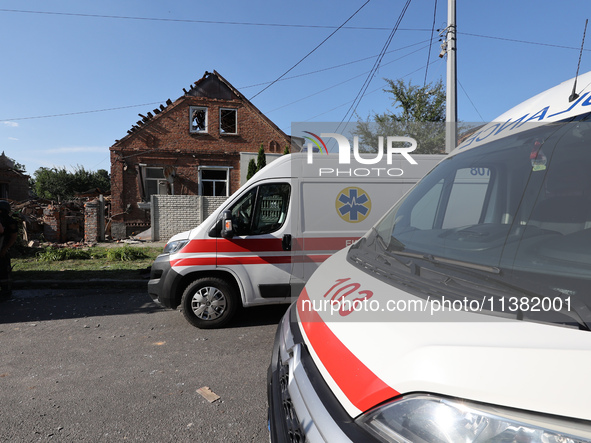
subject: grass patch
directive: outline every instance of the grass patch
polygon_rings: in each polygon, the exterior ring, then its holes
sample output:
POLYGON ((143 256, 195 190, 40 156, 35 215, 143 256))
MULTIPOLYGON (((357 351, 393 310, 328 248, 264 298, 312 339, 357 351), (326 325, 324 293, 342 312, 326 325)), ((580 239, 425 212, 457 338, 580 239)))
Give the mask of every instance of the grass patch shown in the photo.
POLYGON ((12 259, 13 271, 13 277, 15 281, 39 280, 50 280, 54 279, 65 280, 121 279, 136 279, 141 277, 157 256, 162 252, 162 248, 148 247, 134 247, 127 245, 123 246, 105 247, 97 246, 82 249, 74 248, 55 248, 51 247, 28 251, 12 259))
POLYGON ((38 252, 36 256, 36 260, 42 262, 52 262, 70 260, 86 260, 92 258, 92 256, 89 250, 66 248, 59 248, 49 247, 38 252))
POLYGON ((145 259, 150 257, 146 253, 143 248, 134 247, 128 246, 124 246, 119 248, 111 248, 107 250, 107 259, 113 261, 136 261, 145 259))

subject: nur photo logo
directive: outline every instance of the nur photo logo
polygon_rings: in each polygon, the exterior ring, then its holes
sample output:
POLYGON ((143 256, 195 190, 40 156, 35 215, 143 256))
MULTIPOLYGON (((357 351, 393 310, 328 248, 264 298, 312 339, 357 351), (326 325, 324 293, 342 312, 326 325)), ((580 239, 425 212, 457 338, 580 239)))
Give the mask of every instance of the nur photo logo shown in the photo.
POLYGON ((304 136, 309 142, 307 144, 307 160, 308 164, 313 164, 314 144, 321 153, 328 154, 328 150, 323 139, 328 137, 333 138, 337 141, 338 145, 339 164, 351 164, 351 153, 358 163, 366 165, 372 165, 380 163, 383 159, 385 154, 388 166, 392 164, 392 159, 395 154, 399 154, 411 164, 416 166, 417 162, 410 155, 417 147, 417 141, 411 137, 393 136, 386 137, 386 147, 384 150, 384 136, 378 136, 378 148, 373 157, 368 153, 364 153, 363 157, 359 151, 359 140, 358 136, 354 136, 353 141, 353 152, 351 152, 351 146, 348 139, 344 135, 336 133, 321 133, 320 136, 308 131, 303 131, 315 138, 304 136), (411 145, 409 146, 399 146, 401 145, 411 145))
POLYGON ((338 147, 338 152, 330 155, 335 159, 327 168, 326 162, 319 164, 317 170, 314 174, 319 177, 401 177, 405 171, 400 167, 393 167, 402 163, 413 165, 418 165, 410 154, 417 148, 417 141, 410 137, 394 136, 378 137, 378 148, 373 152, 360 152, 358 135, 353 137, 353 147, 345 135, 334 133, 324 133, 318 134, 308 131, 301 131, 307 135, 302 136, 306 141, 306 162, 309 166, 314 164, 314 157, 325 158, 330 157, 326 139, 330 138, 336 140, 338 147), (406 160, 401 163, 400 158, 406 160))

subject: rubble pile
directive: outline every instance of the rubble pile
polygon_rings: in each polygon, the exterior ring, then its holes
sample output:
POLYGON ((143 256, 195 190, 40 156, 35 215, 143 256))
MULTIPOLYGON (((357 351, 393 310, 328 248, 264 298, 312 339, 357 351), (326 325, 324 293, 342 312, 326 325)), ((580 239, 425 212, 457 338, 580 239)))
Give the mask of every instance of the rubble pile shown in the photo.
POLYGON ((84 246, 85 208, 86 199, 79 199, 57 204, 51 201, 39 199, 20 202, 10 202, 15 217, 20 217, 22 223, 21 234, 23 240, 28 246, 35 247, 42 244, 63 245, 74 247, 84 246))

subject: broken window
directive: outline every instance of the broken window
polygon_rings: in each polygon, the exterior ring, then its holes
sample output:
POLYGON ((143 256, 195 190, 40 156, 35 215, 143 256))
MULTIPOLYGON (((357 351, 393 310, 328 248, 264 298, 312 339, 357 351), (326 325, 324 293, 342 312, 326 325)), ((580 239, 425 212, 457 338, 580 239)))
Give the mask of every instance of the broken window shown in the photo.
POLYGON ((220 111, 220 134, 237 134, 237 110, 233 109, 221 108, 220 111))
POLYGON ((196 107, 192 106, 194 107, 190 107, 190 132, 195 133, 207 133, 207 107, 196 107))
POLYGON ((211 196, 229 196, 229 167, 218 168, 200 167, 199 172, 199 182, 200 195, 211 196))
POLYGON ((164 168, 160 167, 148 167, 144 166, 142 173, 144 181, 144 201, 149 202, 151 195, 156 194, 169 194, 168 189, 168 185, 164 175, 164 168))

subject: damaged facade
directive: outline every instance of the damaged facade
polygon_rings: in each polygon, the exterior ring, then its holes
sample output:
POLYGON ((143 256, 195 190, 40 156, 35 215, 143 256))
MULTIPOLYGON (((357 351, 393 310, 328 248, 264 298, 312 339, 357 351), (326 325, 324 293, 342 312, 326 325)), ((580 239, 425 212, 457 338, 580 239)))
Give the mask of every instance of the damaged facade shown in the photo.
POLYGON ((3 152, 0 156, 0 199, 7 199, 17 201, 22 201, 29 198, 29 176, 17 169, 13 160, 9 158, 3 152))
POLYGON ((141 119, 129 130, 127 135, 110 147, 111 161, 111 233, 114 238, 123 238, 142 231, 150 227, 151 196, 157 194, 184 195, 229 196, 240 187, 240 152, 257 152, 262 145, 266 153, 281 154, 290 143, 290 138, 219 74, 207 72, 174 102, 169 100, 163 105, 144 115, 139 113, 141 119))

